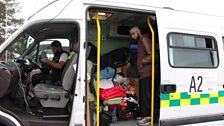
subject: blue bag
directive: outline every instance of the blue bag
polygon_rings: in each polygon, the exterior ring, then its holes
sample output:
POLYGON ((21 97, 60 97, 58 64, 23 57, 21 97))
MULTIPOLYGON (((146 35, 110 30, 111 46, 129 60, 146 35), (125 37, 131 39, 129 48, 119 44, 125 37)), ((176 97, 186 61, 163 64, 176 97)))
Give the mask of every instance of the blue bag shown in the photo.
POLYGON ((115 74, 115 69, 111 67, 106 67, 106 68, 100 71, 100 80, 109 79, 109 78, 113 78, 115 74))

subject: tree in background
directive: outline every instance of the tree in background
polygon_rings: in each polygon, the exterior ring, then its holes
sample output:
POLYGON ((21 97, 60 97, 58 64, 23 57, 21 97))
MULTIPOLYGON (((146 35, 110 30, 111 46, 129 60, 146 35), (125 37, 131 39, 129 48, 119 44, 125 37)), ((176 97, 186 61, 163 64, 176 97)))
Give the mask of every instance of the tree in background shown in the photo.
POLYGON ((3 27, 4 22, 5 23, 4 19, 5 21, 5 3, 4 5, 3 1, 0 0, 0 45, 4 40, 3 36, 5 35, 5 29, 3 27))
POLYGON ((15 14, 20 12, 19 2, 16 0, 0 0, 0 44, 4 42, 6 38, 7 38, 21 26, 24 20, 25 19, 19 19, 15 17, 15 14))

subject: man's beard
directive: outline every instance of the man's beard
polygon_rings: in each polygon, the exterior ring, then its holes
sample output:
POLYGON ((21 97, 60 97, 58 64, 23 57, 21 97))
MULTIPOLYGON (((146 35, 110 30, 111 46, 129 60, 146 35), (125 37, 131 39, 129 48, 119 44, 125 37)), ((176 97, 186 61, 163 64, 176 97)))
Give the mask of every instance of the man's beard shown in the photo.
POLYGON ((55 56, 60 54, 60 51, 58 51, 54 53, 55 56))
POLYGON ((136 40, 139 41, 140 40, 140 36, 139 34, 136 40))

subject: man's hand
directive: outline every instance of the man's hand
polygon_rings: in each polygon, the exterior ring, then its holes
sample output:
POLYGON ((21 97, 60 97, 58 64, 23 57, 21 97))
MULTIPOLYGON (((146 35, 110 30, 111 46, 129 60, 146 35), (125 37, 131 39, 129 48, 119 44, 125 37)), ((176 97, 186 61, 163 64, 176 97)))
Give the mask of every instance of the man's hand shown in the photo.
POLYGON ((44 58, 40 60, 42 61, 41 62, 45 64, 46 65, 50 66, 57 69, 62 69, 65 64, 65 62, 63 61, 58 62, 60 63, 55 63, 49 60, 47 59, 49 58, 44 58))
POLYGON ((140 66, 141 70, 143 66, 143 63, 141 63, 140 66))
POLYGON ((40 60, 42 61, 41 62, 45 64, 48 64, 49 61, 48 58, 44 58, 40 60))

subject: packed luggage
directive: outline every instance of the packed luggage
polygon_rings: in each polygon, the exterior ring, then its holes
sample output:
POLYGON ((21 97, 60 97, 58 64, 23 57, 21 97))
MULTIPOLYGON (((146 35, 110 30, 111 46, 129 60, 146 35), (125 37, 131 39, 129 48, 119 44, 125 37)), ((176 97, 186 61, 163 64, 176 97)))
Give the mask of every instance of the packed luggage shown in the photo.
MULTIPOLYGON (((138 116, 138 73, 136 67, 131 66, 130 61, 131 63, 131 54, 130 49, 126 48, 118 48, 107 53, 101 56, 100 66, 101 64, 100 73, 100 125, 105 126, 109 126, 111 122, 113 122, 130 119, 134 118, 138 116)), ((88 67, 88 74, 90 82, 89 81, 90 92, 96 96, 96 73, 97 75, 96 68, 96 57, 92 55, 95 53, 96 55, 96 47, 90 43, 89 47, 93 49, 90 53, 91 54, 88 58, 88 66, 90 61, 92 65, 88 67)))

